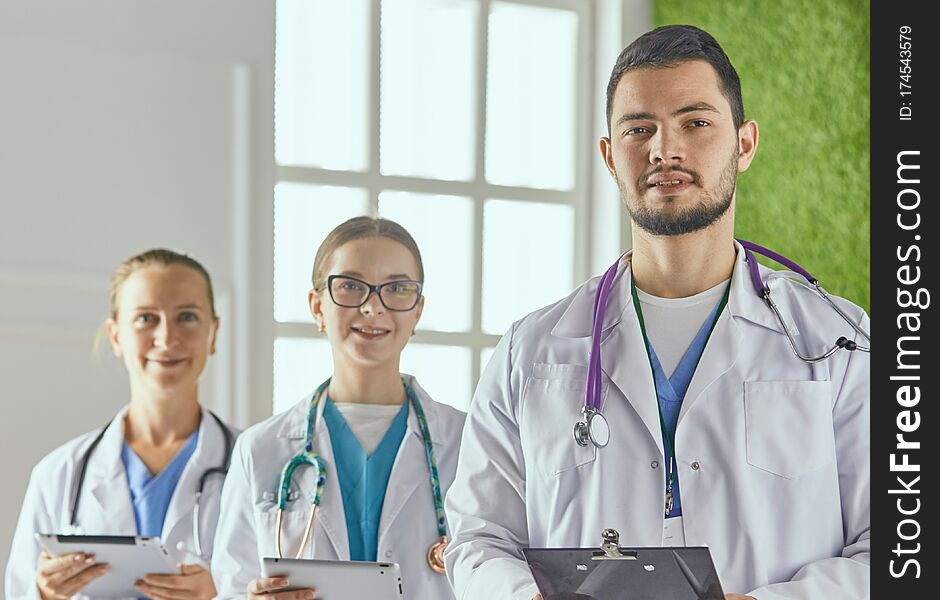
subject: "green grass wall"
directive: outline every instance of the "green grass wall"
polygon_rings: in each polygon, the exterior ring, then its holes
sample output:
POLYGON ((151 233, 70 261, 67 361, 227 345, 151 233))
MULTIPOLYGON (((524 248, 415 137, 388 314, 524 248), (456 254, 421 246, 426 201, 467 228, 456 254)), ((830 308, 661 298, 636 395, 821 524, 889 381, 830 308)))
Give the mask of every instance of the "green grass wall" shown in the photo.
POLYGON ((854 0, 792 0, 772 1, 742 0, 654 0, 654 24, 693 24, 711 33, 722 45, 741 77, 746 118, 757 120, 760 133, 758 153, 748 172, 739 175, 737 193, 736 234, 784 254, 814 274, 826 289, 870 310, 869 177, 869 1, 854 0))

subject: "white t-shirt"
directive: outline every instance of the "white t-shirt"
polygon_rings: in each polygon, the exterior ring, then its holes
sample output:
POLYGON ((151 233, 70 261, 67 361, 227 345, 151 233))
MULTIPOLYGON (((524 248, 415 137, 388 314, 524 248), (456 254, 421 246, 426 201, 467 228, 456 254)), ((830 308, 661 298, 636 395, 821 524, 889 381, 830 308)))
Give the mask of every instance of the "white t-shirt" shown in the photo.
POLYGON ((388 429, 402 407, 401 405, 384 405, 342 402, 335 402, 334 405, 341 414, 367 455, 371 455, 383 438, 388 429))
POLYGON ((647 336, 660 361, 665 374, 670 377, 706 320, 718 304, 730 280, 725 280, 712 288, 686 298, 662 298, 651 295, 637 288, 637 294, 644 320, 647 336))

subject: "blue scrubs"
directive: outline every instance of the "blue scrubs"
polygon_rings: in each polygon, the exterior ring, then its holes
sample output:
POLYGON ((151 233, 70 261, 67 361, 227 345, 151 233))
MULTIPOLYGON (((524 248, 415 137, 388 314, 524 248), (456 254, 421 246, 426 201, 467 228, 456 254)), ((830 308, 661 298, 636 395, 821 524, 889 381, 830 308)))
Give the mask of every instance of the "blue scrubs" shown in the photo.
POLYGON ((395 458, 407 428, 408 402, 404 403, 372 455, 367 456, 360 443, 331 399, 327 397, 323 417, 328 428, 344 507, 351 560, 375 561, 377 554, 377 535, 386 490, 395 458))
MULTIPOLYGON (((678 419, 681 405, 702 354, 712 331, 718 311, 725 304, 722 300, 713 310, 704 323, 677 366, 671 377, 667 377, 651 343, 648 343, 650 357, 661 414, 668 434, 671 440, 675 440, 678 419)), ((680 490, 678 472, 674 470, 673 497, 673 506, 667 517, 677 517, 682 515, 680 490)), ((667 480, 672 457, 670 446, 664 437, 663 442, 665 457, 667 480)))
POLYGON ((126 473, 134 511, 138 535, 160 537, 170 501, 180 478, 197 445, 198 428, 187 440, 169 464, 158 475, 152 475, 144 463, 125 441, 122 447, 121 457, 126 473))

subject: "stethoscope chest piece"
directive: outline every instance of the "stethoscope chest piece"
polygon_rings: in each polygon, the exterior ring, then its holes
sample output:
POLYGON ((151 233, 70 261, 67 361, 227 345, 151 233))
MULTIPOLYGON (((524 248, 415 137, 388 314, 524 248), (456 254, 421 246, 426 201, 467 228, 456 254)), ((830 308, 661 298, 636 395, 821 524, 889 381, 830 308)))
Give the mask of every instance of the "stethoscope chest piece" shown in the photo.
POLYGON ((443 574, 445 573, 445 568, 443 554, 448 544, 447 537, 443 537, 429 548, 427 556, 428 564, 436 573, 443 574))
POLYGON ((606 447, 610 439, 610 429, 607 421, 603 414, 588 406, 582 407, 582 419, 575 424, 573 433, 575 439, 579 446, 585 447, 591 444, 598 448, 606 447))

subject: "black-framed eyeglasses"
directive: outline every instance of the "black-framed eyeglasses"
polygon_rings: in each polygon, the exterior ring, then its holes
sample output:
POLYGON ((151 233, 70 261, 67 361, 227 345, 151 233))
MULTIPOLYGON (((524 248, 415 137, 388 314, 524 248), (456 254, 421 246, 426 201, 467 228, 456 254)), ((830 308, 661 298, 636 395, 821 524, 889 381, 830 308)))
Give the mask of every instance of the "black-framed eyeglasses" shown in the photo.
POLYGON ((418 303, 421 297, 422 283, 414 280, 399 280, 388 282, 378 285, 374 285, 353 277, 342 275, 330 275, 327 280, 327 288, 333 302, 339 306, 350 308, 358 308, 365 304, 373 293, 377 294, 382 305, 388 310, 402 312, 412 310, 418 303))

